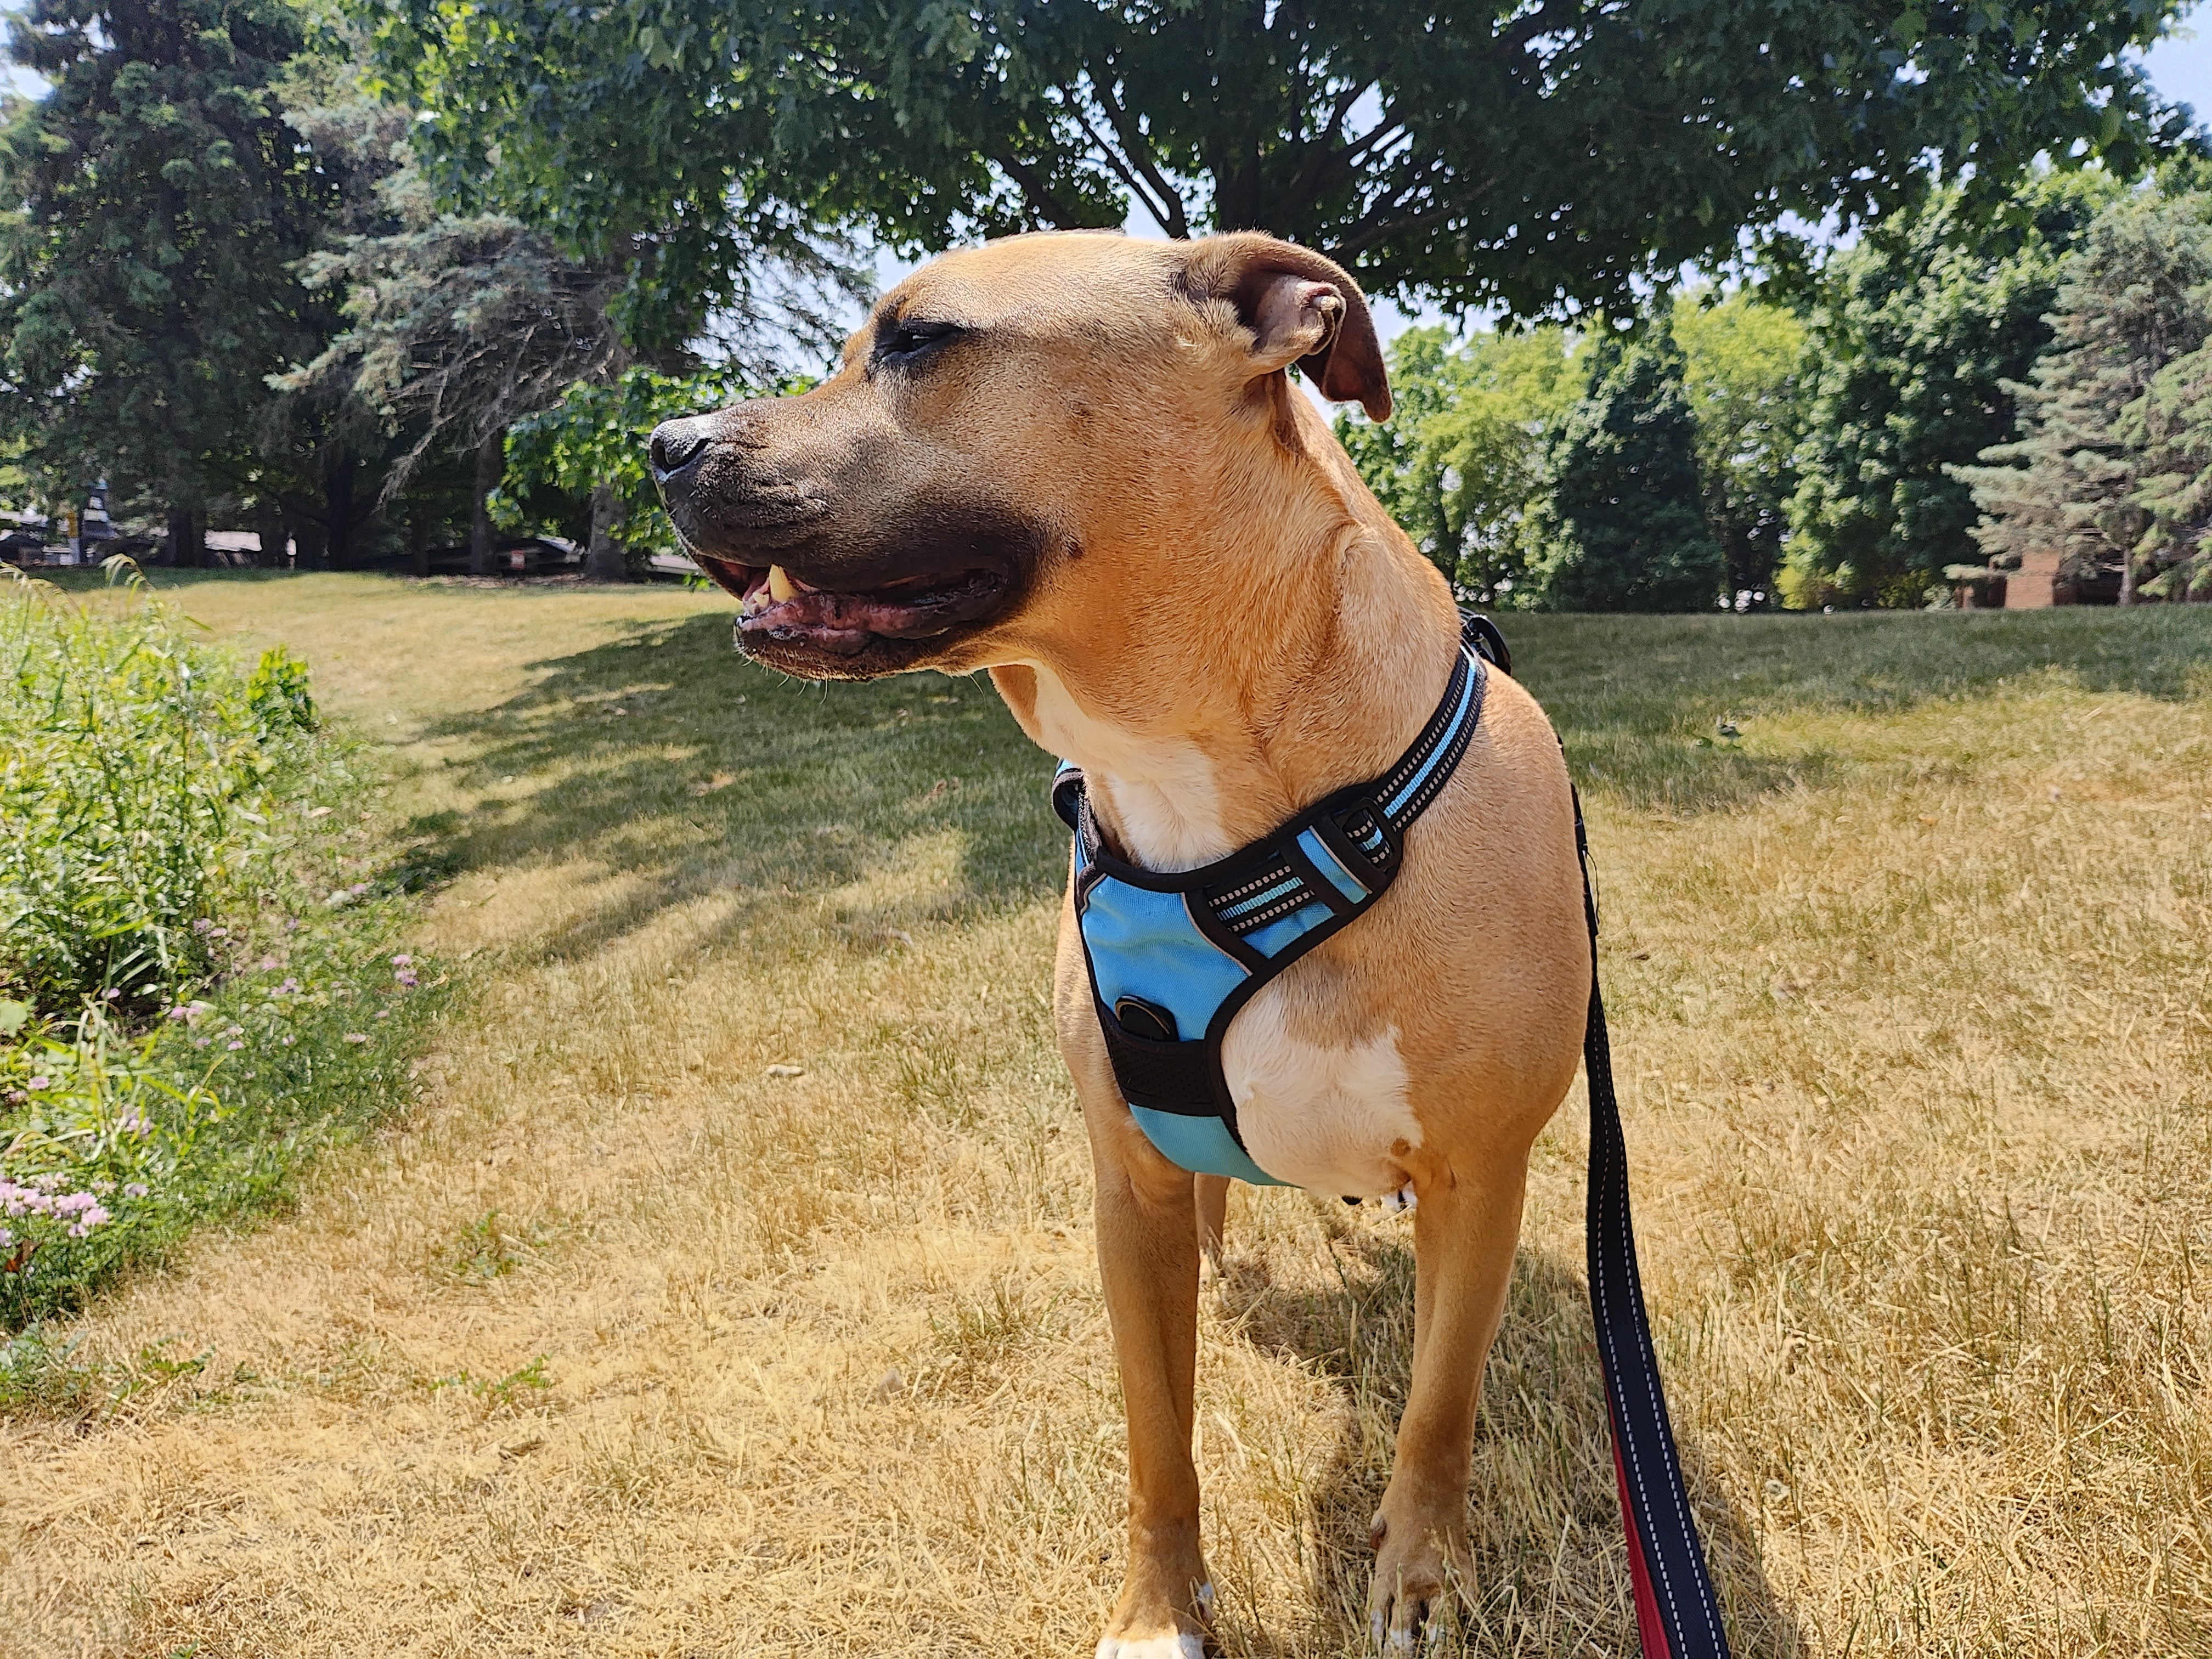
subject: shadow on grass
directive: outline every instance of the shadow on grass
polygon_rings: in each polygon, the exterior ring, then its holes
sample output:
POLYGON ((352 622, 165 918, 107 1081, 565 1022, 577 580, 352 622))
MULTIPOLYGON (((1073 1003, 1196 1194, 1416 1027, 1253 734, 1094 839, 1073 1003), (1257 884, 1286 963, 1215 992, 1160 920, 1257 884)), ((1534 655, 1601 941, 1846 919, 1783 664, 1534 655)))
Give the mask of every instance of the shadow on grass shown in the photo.
POLYGON ((1065 840, 1046 803, 1051 763, 1024 738, 987 681, 918 674, 867 684, 812 685, 763 670, 735 654, 724 615, 639 627, 617 640, 532 667, 531 687, 489 710, 453 715, 427 735, 466 741, 467 757, 449 763, 483 804, 467 814, 432 814, 412 823, 405 858, 433 874, 500 868, 579 854, 631 880, 591 919, 549 945, 560 956, 584 955, 665 905, 708 893, 733 901, 738 922, 769 921, 799 898, 832 898, 836 921, 863 939, 933 919, 1016 907, 1055 893, 1065 873, 1065 840), (902 870, 908 877, 873 890, 870 878, 902 870))
MULTIPOLYGON (((778 924, 793 899, 814 900, 861 945, 926 921, 1027 904, 1055 891, 1064 877, 1065 839, 1045 800, 1051 763, 1024 739, 984 677, 957 680, 926 674, 826 687, 788 679, 749 664, 733 651, 726 613, 635 626, 621 638, 534 665, 531 687, 490 709, 453 715, 428 735, 468 744, 460 778, 483 798, 471 811, 418 819, 404 860, 432 875, 583 856, 629 879, 546 949, 563 957, 585 954, 666 906, 711 893, 730 908, 732 932, 778 924)), ((1715 617, 1520 617, 1507 619, 1522 673, 1560 726, 1584 788, 1633 807, 1685 812, 1725 809, 1780 789, 1827 782, 1859 762, 1820 752, 1776 757, 1713 738, 1717 721, 1823 709, 1875 714, 2053 678, 2087 688, 2174 700, 2212 685, 2212 607, 1973 615, 1715 617)))
MULTIPOLYGON (((1579 1267, 1524 1247, 1517 1253, 1507 1307, 1486 1370, 1468 1504, 1473 1577, 1460 1617, 1461 1646, 1443 1652, 1635 1652, 1638 1646, 1627 1588, 1623 1528, 1589 1297, 1579 1267)), ((1298 1360, 1342 1390, 1346 1432, 1307 1499, 1316 1620, 1293 1646, 1357 1650, 1373 1560, 1367 1529, 1389 1480, 1389 1449, 1376 1439, 1376 1425, 1398 1423, 1411 1382, 1414 1266, 1410 1240, 1347 1227, 1329 1217, 1339 1289, 1316 1291, 1274 1285, 1262 1258, 1231 1259, 1222 1282, 1223 1306, 1243 1340, 1298 1360)), ((1692 1437, 1678 1444, 1733 1650, 1747 1659, 1796 1659, 1805 1650, 1795 1621, 1775 1597, 1761 1570, 1758 1543, 1746 1518, 1724 1496, 1692 1437)))

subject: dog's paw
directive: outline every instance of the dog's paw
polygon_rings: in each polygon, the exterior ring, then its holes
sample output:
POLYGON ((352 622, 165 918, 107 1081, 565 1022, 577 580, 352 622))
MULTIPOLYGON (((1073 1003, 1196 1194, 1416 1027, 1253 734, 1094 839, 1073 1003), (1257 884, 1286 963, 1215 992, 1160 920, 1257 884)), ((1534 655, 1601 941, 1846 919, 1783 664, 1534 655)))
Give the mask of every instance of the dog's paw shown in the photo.
POLYGON ((1190 1614, 1172 1614, 1150 1621, 1133 1620, 1118 1610, 1113 1623, 1123 1628, 1103 1637, 1096 1650, 1096 1659, 1203 1659, 1206 1638, 1203 1627, 1210 1622, 1215 1601, 1214 1588, 1209 1581, 1201 1584, 1195 1593, 1195 1605, 1190 1614), (1151 1632, 1145 1630, 1147 1622, 1155 1626, 1151 1632))
POLYGON ((1096 1652, 1096 1659, 1204 1659, 1204 1638, 1194 1632, 1139 1638, 1102 1638, 1096 1652))
POLYGON ((1377 1553, 1368 1601, 1370 1639, 1376 1649, 1393 1656, 1412 1654, 1443 1639, 1455 1571, 1464 1549, 1440 1536, 1438 1529, 1408 1524, 1388 1525, 1379 1512, 1370 1529, 1377 1553))

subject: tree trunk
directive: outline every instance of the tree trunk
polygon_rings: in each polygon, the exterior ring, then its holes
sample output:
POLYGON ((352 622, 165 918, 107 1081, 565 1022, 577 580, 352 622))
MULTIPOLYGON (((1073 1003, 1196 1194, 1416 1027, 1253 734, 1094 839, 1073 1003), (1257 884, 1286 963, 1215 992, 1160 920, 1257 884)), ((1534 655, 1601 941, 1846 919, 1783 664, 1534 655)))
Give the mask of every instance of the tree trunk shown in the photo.
POLYGON ((503 479, 506 428, 502 427, 485 438, 476 451, 471 524, 469 572, 471 576, 487 576, 493 574, 495 531, 488 507, 488 497, 503 479))
POLYGON ((410 573, 416 578, 426 578, 429 573, 429 535, 431 524, 428 509, 418 504, 408 514, 406 520, 406 543, 410 573))
POLYGON ((294 522, 290 537, 297 549, 295 570, 319 571, 330 568, 326 555, 327 536, 325 528, 319 521, 311 518, 303 517, 294 522))
POLYGON ((169 544, 173 565, 181 568, 204 568, 208 562, 204 518, 191 508, 172 505, 169 514, 169 544))
POLYGON ((625 582, 629 576, 624 550, 615 534, 620 518, 620 506, 613 486, 603 483, 592 490, 591 534, 583 574, 587 581, 625 582))
POLYGON ((286 568, 286 526, 281 506, 275 499, 265 498, 255 502, 254 522, 260 550, 255 563, 264 569, 286 568))
POLYGON ((355 519, 354 513, 355 471, 350 456, 343 453, 325 463, 325 486, 328 534, 326 550, 329 567, 336 570, 350 568, 355 519))

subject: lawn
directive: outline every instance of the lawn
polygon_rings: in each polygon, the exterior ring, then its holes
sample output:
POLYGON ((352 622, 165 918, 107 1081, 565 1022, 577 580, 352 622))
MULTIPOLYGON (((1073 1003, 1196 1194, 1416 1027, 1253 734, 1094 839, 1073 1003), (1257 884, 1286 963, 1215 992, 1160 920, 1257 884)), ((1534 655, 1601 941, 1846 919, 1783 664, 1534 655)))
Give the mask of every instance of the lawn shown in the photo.
MULTIPOLYGON (((305 655, 325 705, 390 747, 400 808, 387 864, 440 879, 418 941, 467 978, 404 1118, 325 1161, 292 1216, 200 1243, 72 1324, 76 1358, 138 1383, 115 1403, 23 1412, 0 1427, 0 1629, 29 1655, 1088 1654, 1119 1571, 1122 1431, 1090 1238, 1088 1158, 1048 1025, 1044 981, 1066 846, 1043 801, 1047 772, 983 683, 927 678, 826 689, 782 682, 732 657, 725 602, 673 590, 492 590, 328 576, 190 582, 179 597, 216 635, 305 655)), ((1591 812, 1644 1271, 1679 1429, 1738 1654, 2091 1656, 2212 1652, 2212 1394, 2205 1241, 2212 1236, 2212 610, 1828 617, 1520 618, 1507 629, 1525 678, 1561 724, 1591 812)), ((1200 1339, 1199 1448, 1226 1655, 1357 1652, 1367 1519, 1383 1484, 1409 1360, 1409 1226, 1372 1206, 1238 1188, 1200 1339)), ((1634 1643, 1580 1258, 1583 1111, 1577 1094, 1539 1145, 1516 1290, 1489 1372, 1471 1503, 1477 1567, 1443 1653, 1626 1656, 1634 1643)))

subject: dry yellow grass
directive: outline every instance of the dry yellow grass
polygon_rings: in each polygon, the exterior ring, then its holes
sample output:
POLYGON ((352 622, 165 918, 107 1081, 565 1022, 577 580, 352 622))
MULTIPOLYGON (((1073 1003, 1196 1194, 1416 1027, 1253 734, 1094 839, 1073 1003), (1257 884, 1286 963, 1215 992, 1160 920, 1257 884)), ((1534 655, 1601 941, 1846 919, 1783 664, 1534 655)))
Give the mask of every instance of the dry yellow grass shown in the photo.
MULTIPOLYGON (((0 1431, 0 1647, 29 1655, 1087 1654, 1118 1573, 1122 1435, 1087 1224, 1088 1168, 1042 997, 1061 849, 1041 803, 1044 775, 982 686, 928 680, 825 691, 778 684, 728 659, 720 604, 672 592, 506 594, 325 578, 197 587, 188 608, 219 629, 287 639, 315 661, 324 696, 399 746, 414 840, 456 866, 426 924, 438 950, 474 957, 481 995, 441 1041, 431 1109, 326 1167, 293 1219, 201 1243, 177 1272, 116 1295, 76 1327, 85 1352, 125 1362, 150 1341, 208 1363, 88 1421, 23 1417, 0 1431)), ((1589 779, 1646 1277, 1679 1427, 1740 1655, 2212 1654, 2212 1418, 2204 1278, 2211 1242, 2212 617, 2056 617, 1524 623, 1512 635, 1589 779)), ((1408 1231, 1372 1207, 1238 1189, 1227 1269, 1206 1299, 1198 1412, 1209 1541, 1229 1655, 1356 1652, 1364 1543, 1407 1370, 1408 1231)), ((1471 1504, 1477 1569, 1447 1653, 1623 1656, 1634 1650, 1581 1267, 1582 1105, 1573 1098, 1540 1146, 1516 1294, 1491 1368, 1471 1504)))

